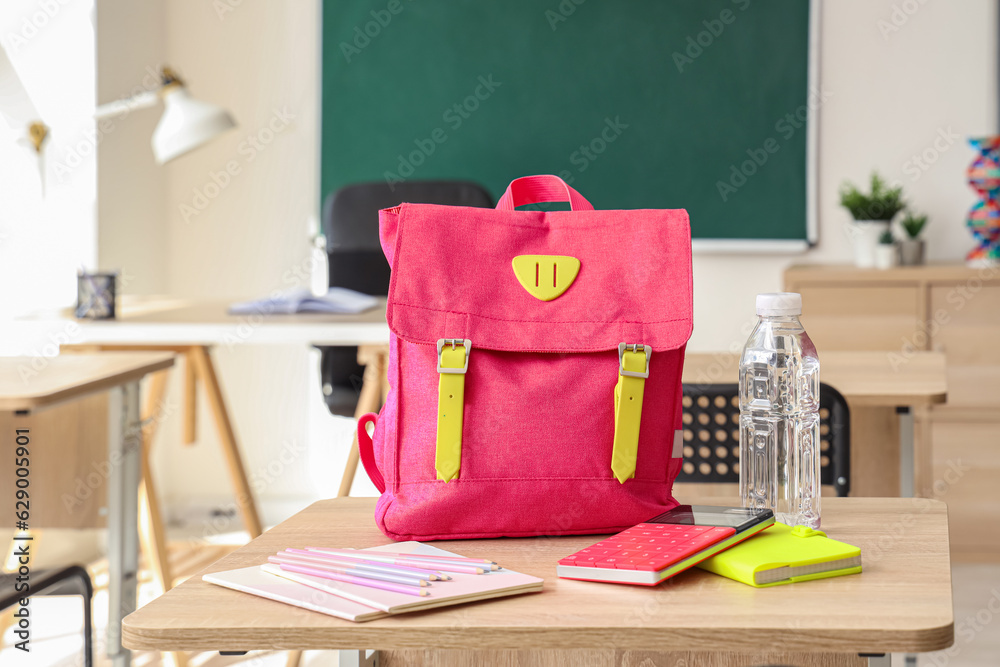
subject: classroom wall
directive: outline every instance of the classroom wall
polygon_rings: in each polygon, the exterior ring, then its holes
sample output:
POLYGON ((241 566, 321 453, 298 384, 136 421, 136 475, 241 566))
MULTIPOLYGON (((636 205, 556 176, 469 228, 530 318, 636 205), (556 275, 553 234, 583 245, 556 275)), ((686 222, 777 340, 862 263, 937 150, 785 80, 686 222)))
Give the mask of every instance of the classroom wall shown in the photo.
POLYGON ((997 131, 997 4, 988 0, 960 2, 900 2, 896 0, 837 0, 822 3, 821 52, 821 86, 828 99, 819 106, 819 243, 815 249, 800 255, 696 256, 694 261, 695 327, 689 350, 708 351, 741 347, 755 319, 754 294, 781 288, 783 268, 796 262, 851 263, 851 247, 845 229, 850 217, 839 205, 838 189, 845 178, 857 183, 865 182, 874 167, 889 180, 899 181, 916 209, 931 215, 925 234, 929 261, 960 261, 972 244, 964 228, 964 215, 976 198, 965 183, 964 171, 975 156, 964 138, 997 131), (899 5, 919 7, 912 15, 902 11, 899 5))
MULTIPOLYGON (((820 108, 819 216, 820 242, 816 249, 800 255, 698 255, 695 259, 695 330, 689 350, 708 351, 742 346, 753 320, 754 294, 780 289, 783 268, 793 262, 850 262, 850 245, 843 229, 849 217, 837 205, 837 191, 843 179, 864 180, 875 166, 889 179, 901 181, 917 208, 931 214, 927 236, 931 261, 958 261, 970 244, 962 220, 974 198, 964 182, 964 170, 974 156, 963 137, 997 131, 996 6, 988 0, 901 3, 893 0, 839 0, 822 3, 822 87, 830 95, 820 108), (928 151, 927 170, 916 166, 911 157, 928 151), (912 14, 900 13, 899 4, 918 7, 912 14)), ((178 295, 206 297, 253 296, 300 281, 309 265, 308 225, 317 205, 319 1, 283 3, 184 0, 159 1, 164 20, 166 60, 186 76, 193 93, 231 108, 240 129, 157 172, 166 191, 163 217, 166 289, 178 295), (251 155, 241 144, 275 122, 269 145, 251 155), (209 184, 234 160, 240 171, 216 191, 209 184), (183 207, 205 204, 195 215, 183 207), (197 201, 198 193, 216 195, 197 201)), ((272 517, 317 495, 334 495, 351 429, 324 412, 312 353, 303 347, 253 347, 251 338, 217 350, 216 358, 250 472, 272 517)), ((210 422, 201 420, 198 447, 180 447, 179 410, 167 418, 156 461, 162 493, 175 510, 186 504, 226 498, 227 487, 210 422)), ((169 401, 179 407, 176 390, 169 401)))
MULTIPOLYGON (((164 252, 167 238, 166 213, 166 179, 161 167, 155 163, 151 145, 152 134, 162 113, 162 106, 134 111, 109 118, 98 124, 97 178, 98 238, 98 268, 120 271, 119 289, 131 294, 154 294, 167 292, 168 253, 164 252)), ((136 2, 128 0, 96 0, 95 17, 98 104, 104 104, 158 87, 160 66, 165 62, 164 8, 160 2, 136 2)))
MULTIPOLYGON (((40 118, 51 130, 43 146, 42 164, 27 140, 27 127, 10 128, 0 116, 0 284, 5 285, 0 296, 0 330, 9 331, 5 321, 34 309, 59 307, 76 299, 76 272, 82 264, 92 269, 96 259, 95 173, 97 168, 92 144, 94 99, 94 42, 90 19, 91 4, 89 0, 40 8, 34 0, 5 0, 0 16, 0 42, 40 118), (44 184, 39 170, 44 168, 44 184)), ((0 340, 0 354, 53 354, 55 348, 47 335, 35 340, 13 340, 9 335, 0 340)), ((8 99, 0 99, 10 113, 21 115, 8 99)))

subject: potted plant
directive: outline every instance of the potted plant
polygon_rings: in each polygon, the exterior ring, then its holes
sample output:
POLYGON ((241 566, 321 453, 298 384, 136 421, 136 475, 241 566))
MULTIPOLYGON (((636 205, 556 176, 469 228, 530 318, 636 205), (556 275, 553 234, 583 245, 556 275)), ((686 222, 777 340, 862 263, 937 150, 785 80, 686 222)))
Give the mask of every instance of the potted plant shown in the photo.
POLYGON ((877 246, 875 248, 874 259, 875 267, 879 269, 889 269, 895 267, 898 262, 898 252, 897 245, 891 231, 886 230, 879 238, 877 246))
POLYGON ((864 193, 852 184, 845 182, 840 191, 840 204, 852 214, 853 222, 849 229, 854 247, 854 256, 856 267, 869 268, 875 265, 875 252, 880 237, 889 230, 891 221, 905 206, 901 187, 890 188, 877 172, 873 172, 870 181, 870 193, 864 193))
POLYGON ((907 236, 900 244, 901 264, 905 266, 921 265, 924 261, 924 250, 925 244, 923 239, 918 238, 929 219, 927 215, 917 215, 912 212, 908 211, 900 223, 907 236))

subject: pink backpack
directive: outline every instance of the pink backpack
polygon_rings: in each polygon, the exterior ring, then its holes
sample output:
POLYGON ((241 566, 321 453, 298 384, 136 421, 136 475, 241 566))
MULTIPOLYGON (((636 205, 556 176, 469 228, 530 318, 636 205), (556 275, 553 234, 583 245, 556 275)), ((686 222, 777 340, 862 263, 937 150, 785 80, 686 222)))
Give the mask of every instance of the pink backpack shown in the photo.
POLYGON ((685 210, 596 210, 577 192, 556 176, 530 176, 513 181, 494 209, 405 203, 380 213, 380 242, 392 269, 386 314, 391 334, 388 379, 391 388, 381 414, 362 417, 358 426, 361 461, 381 493, 375 520, 385 534, 396 541, 607 533, 620 531, 678 505, 670 490, 681 465, 681 377, 685 346, 692 329, 692 281, 689 219, 685 210), (569 200, 572 211, 515 211, 524 204, 569 200))

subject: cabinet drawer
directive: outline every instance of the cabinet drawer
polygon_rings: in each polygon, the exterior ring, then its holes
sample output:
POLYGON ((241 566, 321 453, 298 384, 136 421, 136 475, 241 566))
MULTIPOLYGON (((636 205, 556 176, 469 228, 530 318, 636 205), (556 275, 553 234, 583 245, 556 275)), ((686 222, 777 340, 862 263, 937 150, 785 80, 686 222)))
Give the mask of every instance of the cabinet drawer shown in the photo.
POLYGON ((1000 486, 997 482, 1000 477, 1000 421, 972 423, 947 421, 935 417, 932 424, 934 488, 929 495, 948 503, 951 545, 954 556, 978 558, 987 557, 1000 558, 1000 486))
POLYGON ((821 354, 823 350, 900 350, 906 340, 911 340, 919 325, 919 289, 915 286, 864 286, 855 287, 825 286, 803 286, 799 288, 803 301, 802 322, 821 354))
POLYGON ((931 333, 932 349, 946 353, 948 372, 948 405, 957 407, 976 406, 1000 408, 1000 286, 989 285, 972 292, 970 284, 933 286, 930 295, 931 315, 936 324, 931 333))

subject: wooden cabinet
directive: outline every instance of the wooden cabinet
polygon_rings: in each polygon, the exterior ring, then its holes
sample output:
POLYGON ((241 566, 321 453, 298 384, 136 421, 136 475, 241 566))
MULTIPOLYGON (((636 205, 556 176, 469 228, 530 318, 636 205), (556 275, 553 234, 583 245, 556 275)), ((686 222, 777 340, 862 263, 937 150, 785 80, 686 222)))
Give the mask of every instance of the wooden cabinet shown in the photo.
POLYGON ((883 350, 903 364, 912 350, 933 350, 943 352, 947 358, 948 402, 917 414, 917 437, 927 438, 932 455, 929 464, 918 469, 917 494, 941 499, 949 504, 952 552, 956 558, 1000 560, 1000 269, 972 269, 959 265, 936 265, 880 270, 838 266, 808 265, 790 267, 785 273, 785 290, 803 294, 803 323, 822 354, 822 350, 883 350))

